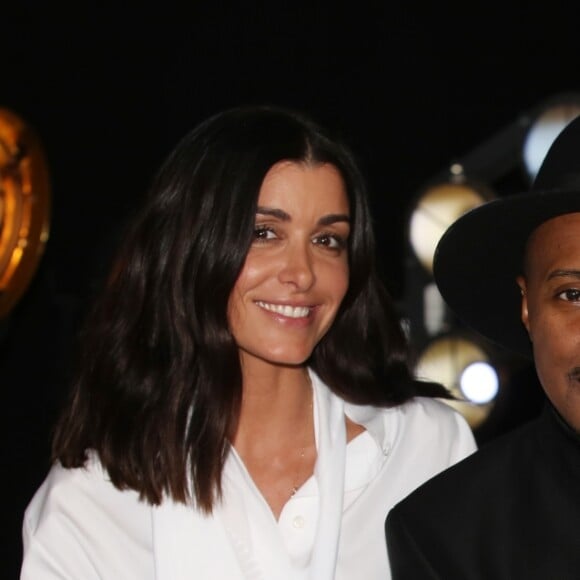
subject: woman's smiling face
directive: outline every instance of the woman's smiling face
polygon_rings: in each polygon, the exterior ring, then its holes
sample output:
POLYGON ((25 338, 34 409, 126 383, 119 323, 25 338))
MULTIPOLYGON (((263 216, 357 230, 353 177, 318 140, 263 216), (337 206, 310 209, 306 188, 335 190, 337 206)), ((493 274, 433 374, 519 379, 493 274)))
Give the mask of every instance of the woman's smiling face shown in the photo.
POLYGON ((313 164, 284 161, 274 165, 266 175, 260 189, 253 241, 240 274, 229 299, 228 314, 230 329, 239 348, 243 365, 257 360, 276 365, 299 365, 304 363, 332 324, 348 287, 349 275, 347 242, 350 231, 349 204, 343 180, 337 169, 331 164, 313 164))

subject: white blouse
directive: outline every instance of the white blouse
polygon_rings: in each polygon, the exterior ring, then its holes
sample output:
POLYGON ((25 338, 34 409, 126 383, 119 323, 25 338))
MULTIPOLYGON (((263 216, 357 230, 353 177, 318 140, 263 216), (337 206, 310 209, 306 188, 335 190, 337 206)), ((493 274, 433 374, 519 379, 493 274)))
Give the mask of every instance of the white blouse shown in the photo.
POLYGON ((314 474, 286 504, 277 521, 234 449, 229 455, 223 472, 224 501, 207 517, 191 507, 167 499, 157 508, 139 500, 137 492, 115 489, 94 453, 85 468, 65 469, 58 464, 54 466, 26 509, 23 527, 24 556, 20 580, 193 580, 218 579, 239 580, 388 580, 390 576, 384 536, 384 521, 390 508, 424 481, 475 451, 473 434, 462 416, 446 404, 429 398, 417 398, 398 407, 388 409, 350 405, 336 396, 311 372, 314 395, 314 421, 318 456, 314 474), (346 445, 344 414, 367 430, 346 445))

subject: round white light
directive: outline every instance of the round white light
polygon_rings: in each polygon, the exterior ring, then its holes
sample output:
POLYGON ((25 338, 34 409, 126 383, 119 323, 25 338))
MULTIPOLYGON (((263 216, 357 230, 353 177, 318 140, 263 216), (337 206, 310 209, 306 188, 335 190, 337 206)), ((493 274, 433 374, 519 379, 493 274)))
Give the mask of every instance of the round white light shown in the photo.
POLYGON ((499 387, 499 381, 497 373, 491 365, 485 362, 473 362, 465 368, 461 374, 460 381, 460 389, 467 398, 474 403, 481 404, 487 403, 491 401, 496 397, 499 387))

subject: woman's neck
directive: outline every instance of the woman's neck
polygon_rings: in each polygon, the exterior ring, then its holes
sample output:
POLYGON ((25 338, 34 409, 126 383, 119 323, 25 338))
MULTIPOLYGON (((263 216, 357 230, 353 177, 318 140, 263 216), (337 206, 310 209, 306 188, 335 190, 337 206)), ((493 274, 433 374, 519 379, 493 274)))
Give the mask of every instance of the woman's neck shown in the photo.
POLYGON ((286 432, 290 435, 295 432, 296 426, 303 423, 304 417, 312 408, 312 387, 307 367, 275 367, 269 366, 258 368, 243 368, 243 378, 242 401, 237 431, 234 441, 236 447, 241 444, 249 443, 256 437, 275 434, 282 437, 286 432))
POLYGON ((247 470, 277 519, 285 504, 295 492, 312 474, 316 457, 313 411, 313 393, 307 368, 293 368, 257 375, 244 375, 242 406, 237 431, 232 443, 247 470))

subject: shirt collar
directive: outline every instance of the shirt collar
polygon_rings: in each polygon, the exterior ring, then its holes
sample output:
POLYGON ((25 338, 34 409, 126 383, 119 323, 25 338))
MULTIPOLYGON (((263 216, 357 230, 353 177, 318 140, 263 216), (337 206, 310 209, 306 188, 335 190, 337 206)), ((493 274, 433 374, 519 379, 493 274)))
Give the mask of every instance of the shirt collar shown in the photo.
MULTIPOLYGON (((387 440, 384 419, 384 413, 385 409, 366 405, 360 405, 344 402, 344 411, 348 418, 365 428, 377 446, 384 454, 388 454, 390 448, 390 444, 387 440)), ((332 398, 339 398, 330 389, 327 385, 325 385, 312 369, 309 369, 312 384, 329 391, 332 398)))

